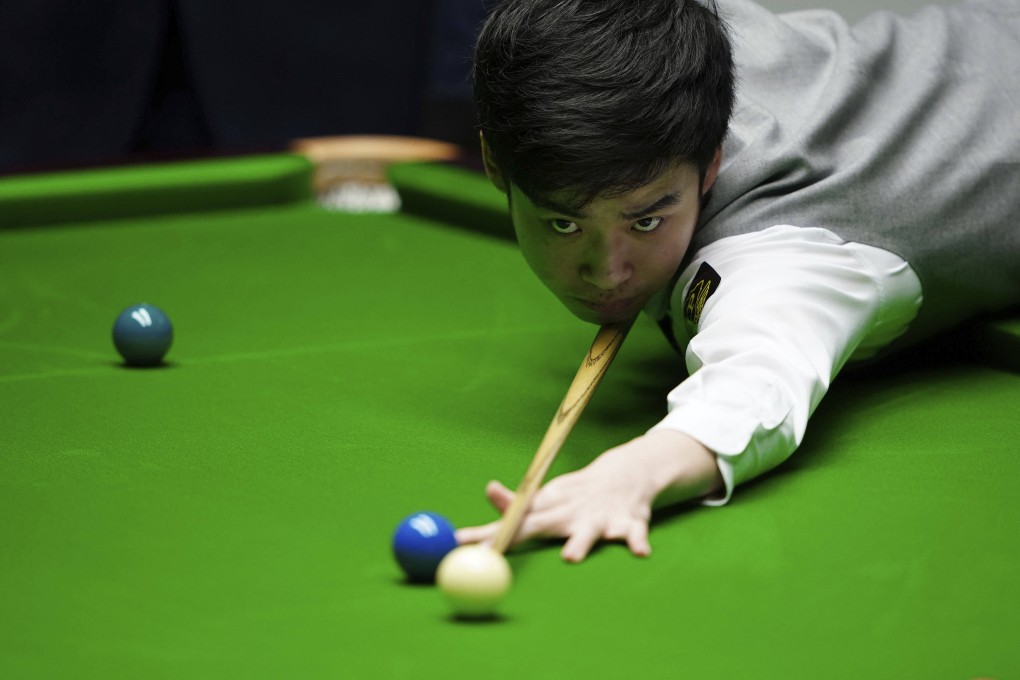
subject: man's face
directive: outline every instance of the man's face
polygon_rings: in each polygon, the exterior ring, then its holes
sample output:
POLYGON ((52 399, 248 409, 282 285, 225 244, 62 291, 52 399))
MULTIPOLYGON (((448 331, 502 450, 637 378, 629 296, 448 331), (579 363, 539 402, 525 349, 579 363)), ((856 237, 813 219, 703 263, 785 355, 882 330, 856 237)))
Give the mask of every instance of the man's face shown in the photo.
POLYGON ((666 285, 679 266, 690 242, 698 218, 702 194, 710 186, 715 175, 713 166, 702 185, 695 167, 685 164, 676 166, 640 188, 618 196, 597 197, 577 213, 560 206, 570 205, 569 195, 553 195, 549 201, 536 204, 515 186, 511 186, 511 215, 518 241, 527 262, 542 282, 578 317, 589 322, 601 324, 628 320, 636 316, 653 295, 666 285))

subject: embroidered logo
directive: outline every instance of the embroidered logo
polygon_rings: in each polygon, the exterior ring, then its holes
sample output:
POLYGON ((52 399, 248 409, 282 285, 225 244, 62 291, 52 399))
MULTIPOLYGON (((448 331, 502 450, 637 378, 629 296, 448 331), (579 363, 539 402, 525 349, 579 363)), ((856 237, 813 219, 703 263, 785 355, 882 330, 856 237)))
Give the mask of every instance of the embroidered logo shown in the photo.
POLYGON ((696 332, 704 306, 710 296, 715 293, 721 281, 721 276, 705 261, 698 270, 688 289, 684 302, 684 319, 686 323, 688 332, 693 336, 696 332))

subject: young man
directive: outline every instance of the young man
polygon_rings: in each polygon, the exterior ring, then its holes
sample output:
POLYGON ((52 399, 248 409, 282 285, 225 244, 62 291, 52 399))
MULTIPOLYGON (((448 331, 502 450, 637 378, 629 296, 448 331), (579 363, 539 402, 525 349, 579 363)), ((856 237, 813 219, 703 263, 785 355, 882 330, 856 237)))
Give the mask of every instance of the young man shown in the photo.
MULTIPOLYGON (((487 173, 508 197, 517 237, 529 266, 574 315, 594 323, 623 320, 643 311, 658 321, 685 358, 691 376, 667 396, 668 415, 647 434, 603 453, 583 469, 553 479, 537 493, 518 538, 564 537, 563 558, 579 562, 598 540, 623 540, 636 555, 649 554, 648 523, 653 505, 701 497, 706 504, 725 504, 736 486, 779 465, 799 446, 811 414, 844 364, 924 338, 978 314, 1020 301, 1020 1, 994 0, 925 10, 908 19, 881 12, 851 27, 830 11, 775 15, 747 0, 722 0, 717 7, 686 0, 505 0, 490 16, 476 45, 475 86, 487 173)), ((487 497, 502 512, 513 498, 510 489, 491 481, 487 497)), ((461 542, 490 541, 497 524, 460 530, 461 542)))

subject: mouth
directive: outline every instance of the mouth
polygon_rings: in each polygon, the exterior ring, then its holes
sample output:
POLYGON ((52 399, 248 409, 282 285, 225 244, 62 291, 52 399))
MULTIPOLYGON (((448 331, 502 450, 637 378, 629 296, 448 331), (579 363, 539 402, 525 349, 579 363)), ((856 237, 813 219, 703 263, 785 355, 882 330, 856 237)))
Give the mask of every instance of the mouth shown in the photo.
POLYGON ((639 303, 639 297, 632 297, 628 298, 604 300, 605 301, 592 301, 581 298, 576 298, 581 302, 583 306, 596 313, 603 321, 618 321, 633 316, 639 303))

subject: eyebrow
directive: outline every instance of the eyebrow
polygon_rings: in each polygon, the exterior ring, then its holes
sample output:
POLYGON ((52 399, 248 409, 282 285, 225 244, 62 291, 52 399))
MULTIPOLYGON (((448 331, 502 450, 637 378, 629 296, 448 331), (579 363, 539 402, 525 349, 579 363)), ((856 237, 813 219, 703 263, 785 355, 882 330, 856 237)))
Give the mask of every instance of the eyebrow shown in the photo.
POLYGON ((620 215, 623 219, 634 220, 642 219, 662 210, 662 209, 674 206, 680 202, 681 198, 680 194, 676 192, 672 192, 663 196, 653 203, 643 208, 629 212, 624 212, 620 215))
MULTIPOLYGON (((628 211, 620 213, 621 219, 636 220, 641 219, 668 207, 674 206, 680 202, 682 196, 677 192, 670 192, 647 206, 634 211, 628 211)), ((559 204, 552 200, 544 197, 532 199, 533 205, 575 219, 587 219, 587 213, 559 204)))
POLYGON ((551 199, 544 197, 531 198, 533 205, 551 212, 557 213, 575 219, 583 219, 587 218, 587 214, 582 211, 571 208, 557 203, 551 199))

